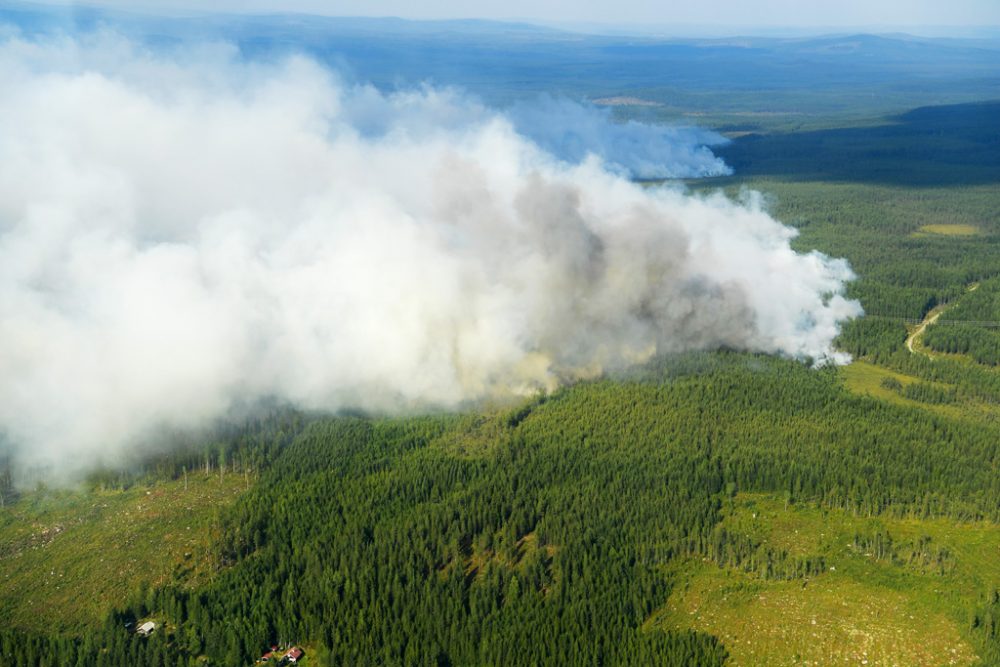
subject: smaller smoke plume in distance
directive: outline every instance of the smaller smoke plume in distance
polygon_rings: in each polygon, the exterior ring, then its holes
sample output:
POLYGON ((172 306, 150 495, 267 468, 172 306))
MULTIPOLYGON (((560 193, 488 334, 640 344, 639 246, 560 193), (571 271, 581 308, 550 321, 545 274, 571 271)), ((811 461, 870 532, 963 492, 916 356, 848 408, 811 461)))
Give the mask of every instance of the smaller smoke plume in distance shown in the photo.
MULTIPOLYGON (((0 44, 0 429, 26 462, 72 469, 140 448, 159 430, 195 428, 257 399, 274 398, 307 408, 397 410, 457 407, 480 399, 528 393, 645 361, 657 353, 729 347, 824 361, 844 361, 831 345, 840 322, 861 312, 841 291, 852 275, 845 261, 789 248, 794 231, 771 218, 752 196, 742 203, 636 186, 617 172, 656 159, 648 150, 631 162, 615 137, 635 129, 604 129, 588 112, 556 104, 599 148, 558 158, 546 149, 552 129, 529 129, 531 113, 494 113, 452 91, 428 89, 385 95, 365 86, 346 86, 309 59, 292 58, 277 64, 242 62, 230 47, 209 45, 165 57, 110 34, 36 42, 10 38, 0 44), (597 156, 610 144, 611 169, 597 156)), ((700 136, 661 134, 672 175, 708 173, 700 136)))
POLYGON ((538 100, 513 104, 508 113, 517 130, 542 148, 566 160, 579 163, 592 153, 600 156, 607 168, 641 179, 688 178, 728 175, 733 172, 723 161, 712 153, 709 147, 723 145, 729 140, 717 133, 694 127, 675 127, 643 123, 632 120, 619 123, 613 121, 610 109, 576 103, 572 100, 544 97, 538 100))

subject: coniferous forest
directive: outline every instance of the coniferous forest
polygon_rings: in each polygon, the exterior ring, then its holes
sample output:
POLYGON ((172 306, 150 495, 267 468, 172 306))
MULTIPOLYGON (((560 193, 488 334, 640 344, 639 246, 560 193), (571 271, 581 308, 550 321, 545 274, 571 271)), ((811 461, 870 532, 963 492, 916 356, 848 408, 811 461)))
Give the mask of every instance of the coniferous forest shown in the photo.
MULTIPOLYGON (((248 426, 211 455, 255 463, 260 472, 252 487, 221 515, 217 571, 208 584, 193 589, 178 582, 141 591, 109 614, 102 628, 77 639, 5 629, 3 655, 14 664, 247 664, 273 640, 307 644, 333 664, 724 664, 728 651, 716 637, 695 631, 650 629, 645 623, 678 585, 669 565, 691 557, 745 570, 763 578, 805 581, 829 569, 822 556, 794 558, 719 526, 727 504, 740 494, 761 492, 853 516, 1000 522, 1000 480, 993 466, 1000 457, 1000 427, 971 424, 854 395, 841 387, 836 369, 813 370, 798 362, 738 354, 705 353, 666 360, 635 377, 581 384, 508 410, 397 419, 277 414, 248 426), (156 618, 166 630, 145 639, 123 629, 144 618, 156 618)), ((982 656, 995 654, 999 647, 993 608, 987 605, 975 635, 982 656)), ((864 548, 882 537, 855 537, 864 548)))

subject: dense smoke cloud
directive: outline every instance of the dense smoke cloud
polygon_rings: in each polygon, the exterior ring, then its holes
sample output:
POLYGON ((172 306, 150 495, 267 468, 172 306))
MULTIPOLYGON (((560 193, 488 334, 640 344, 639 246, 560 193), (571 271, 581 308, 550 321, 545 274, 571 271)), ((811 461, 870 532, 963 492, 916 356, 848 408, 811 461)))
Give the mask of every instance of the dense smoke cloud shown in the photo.
POLYGON ((529 392, 643 361, 655 353, 727 346, 839 362, 830 345, 841 321, 861 311, 839 294, 851 273, 845 261, 791 251, 792 230, 774 221, 753 198, 743 203, 638 187, 591 156, 579 163, 560 161, 518 133, 511 121, 448 92, 428 90, 390 95, 343 85, 315 63, 295 58, 277 65, 243 63, 225 46, 161 58, 110 35, 79 41, 32 43, 11 39, 0 45, 0 429, 32 460, 74 466, 139 445, 162 427, 191 428, 225 414, 236 404, 270 396, 308 408, 423 409, 529 392))

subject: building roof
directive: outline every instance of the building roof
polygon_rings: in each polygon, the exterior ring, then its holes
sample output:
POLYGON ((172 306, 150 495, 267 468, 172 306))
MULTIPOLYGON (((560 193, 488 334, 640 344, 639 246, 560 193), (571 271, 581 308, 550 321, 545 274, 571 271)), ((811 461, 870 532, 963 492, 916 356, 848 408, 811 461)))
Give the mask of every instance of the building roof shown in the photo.
POLYGON ((301 649, 297 647, 292 647, 285 655, 285 657, 297 660, 297 659, 301 657, 303 653, 301 649))

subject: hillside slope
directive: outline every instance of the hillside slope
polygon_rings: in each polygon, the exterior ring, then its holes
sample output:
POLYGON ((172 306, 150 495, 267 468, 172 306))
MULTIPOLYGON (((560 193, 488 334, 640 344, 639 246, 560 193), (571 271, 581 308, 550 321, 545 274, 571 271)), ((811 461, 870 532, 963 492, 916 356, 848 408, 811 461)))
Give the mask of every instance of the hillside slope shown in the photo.
MULTIPOLYGON (((316 421, 276 454, 257 484, 224 513, 215 557, 223 569, 194 588, 167 584, 117 608, 102 631, 44 649, 70 661, 96 654, 109 664, 249 664, 271 641, 301 642, 318 664, 722 664, 752 664, 762 650, 771 664, 792 664, 815 643, 811 633, 773 634, 788 622, 802 622, 793 605, 754 605, 753 598, 826 590, 834 604, 810 604, 811 613, 824 629, 857 622, 855 605, 885 609, 866 643, 867 655, 919 664, 994 662, 998 652, 992 591, 1000 585, 1000 562, 989 557, 1000 545, 1000 482, 994 468, 1000 457, 999 428, 855 395, 844 388, 837 370, 749 355, 719 353, 672 358, 636 377, 582 384, 513 410, 397 420, 346 418, 316 421), (147 640, 126 633, 123 623, 148 618, 164 624, 164 631, 147 640), (938 639, 923 641, 920 654, 899 650, 926 634, 912 617, 934 620, 938 639), (692 615, 705 597, 720 600, 708 616, 692 615), (755 528, 751 498, 770 518, 755 528)), ((31 643, 8 634, 9 657, 31 643)), ((839 650, 845 651, 852 633, 845 629, 839 650)))

